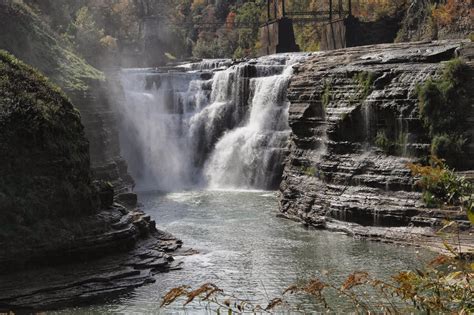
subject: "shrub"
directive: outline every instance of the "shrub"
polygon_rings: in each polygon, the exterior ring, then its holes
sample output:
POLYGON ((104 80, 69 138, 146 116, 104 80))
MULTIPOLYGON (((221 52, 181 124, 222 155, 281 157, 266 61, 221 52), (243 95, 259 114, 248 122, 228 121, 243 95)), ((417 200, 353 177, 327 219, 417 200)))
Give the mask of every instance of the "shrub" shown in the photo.
POLYGON ((417 184, 423 191, 423 199, 428 207, 434 207, 446 205, 457 206, 461 206, 469 211, 469 207, 472 203, 473 186, 466 178, 458 176, 451 169, 447 168, 443 161, 440 160, 432 156, 431 165, 427 166, 423 166, 419 164, 407 164, 414 176, 419 177, 417 184))
POLYGON ((438 79, 428 79, 418 90, 420 115, 424 125, 427 128, 432 139, 432 153, 441 158, 446 159, 451 166, 459 166, 461 163, 459 156, 463 154, 463 147, 466 142, 463 137, 464 127, 462 122, 464 121, 466 112, 470 111, 470 104, 466 89, 465 82, 467 82, 467 67, 460 59, 454 59, 447 63, 441 75, 438 79))
POLYGON ((227 293, 216 285, 211 283, 204 284, 194 290, 187 286, 181 286, 172 289, 164 296, 160 307, 165 307, 182 300, 184 308, 194 301, 207 305, 206 310, 210 313, 244 314, 269 313, 300 313, 301 309, 288 298, 293 295, 300 295, 312 298, 313 302, 329 313, 342 313, 339 305, 350 303, 355 314, 412 314, 416 313, 464 314, 471 314, 474 310, 474 304, 472 300, 474 289, 472 279, 474 275, 474 265, 461 258, 460 252, 445 240, 444 244, 447 250, 452 256, 440 255, 420 269, 404 271, 395 273, 389 281, 380 280, 363 271, 352 272, 343 282, 335 283, 333 279, 312 278, 303 282, 289 286, 280 296, 268 300, 265 305, 259 305, 252 301, 240 298, 227 293))
POLYGON ((461 5, 463 0, 447 0, 446 3, 437 5, 433 7, 432 11, 432 15, 434 19, 439 25, 446 26, 452 24, 460 10, 461 5))
POLYGON ((467 141, 466 139, 461 136, 456 135, 440 134, 433 137, 431 147, 431 154, 435 156, 445 157, 446 161, 448 165, 457 165, 461 164, 464 152, 463 148, 467 141))

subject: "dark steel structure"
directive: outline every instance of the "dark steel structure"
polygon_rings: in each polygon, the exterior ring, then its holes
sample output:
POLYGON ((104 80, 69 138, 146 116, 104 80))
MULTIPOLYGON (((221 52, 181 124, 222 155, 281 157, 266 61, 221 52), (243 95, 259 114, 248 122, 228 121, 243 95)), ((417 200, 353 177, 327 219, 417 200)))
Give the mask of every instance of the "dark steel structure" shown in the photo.
POLYGON ((328 5, 328 10, 324 11, 323 10, 313 11, 302 11, 296 12, 286 11, 286 0, 267 0, 267 23, 283 18, 291 18, 295 22, 328 22, 332 21, 334 17, 341 18, 352 15, 352 0, 324 0, 328 5), (348 4, 346 10, 344 7, 344 3, 348 4))

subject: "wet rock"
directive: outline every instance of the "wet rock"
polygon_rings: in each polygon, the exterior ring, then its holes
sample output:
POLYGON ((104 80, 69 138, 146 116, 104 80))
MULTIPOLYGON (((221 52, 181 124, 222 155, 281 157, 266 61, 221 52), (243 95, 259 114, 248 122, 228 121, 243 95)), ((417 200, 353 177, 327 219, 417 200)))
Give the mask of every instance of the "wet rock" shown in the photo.
POLYGON ((117 202, 128 207, 132 207, 132 208, 137 206, 138 200, 137 194, 128 192, 129 193, 124 193, 118 194, 115 198, 117 202))
MULTIPOLYGON (((407 166, 411 162, 417 162, 429 154, 430 140, 419 119, 416 87, 431 76, 435 76, 442 67, 442 61, 454 58, 456 53, 468 61, 469 45, 460 41, 441 41, 367 46, 319 53, 299 66, 289 85, 288 96, 291 103, 289 111, 289 122, 293 132, 280 189, 280 210, 287 218, 296 218, 310 226, 344 231, 349 234, 382 239, 385 232, 372 237, 371 233, 379 227, 389 228, 410 226, 430 229, 441 224, 446 217, 457 220, 463 228, 470 229, 464 213, 438 209, 427 209, 422 202, 422 197, 407 166), (394 143, 384 148, 378 147, 376 139, 383 132, 394 143), (333 224, 334 220, 347 224, 333 224)), ((474 114, 466 114, 466 130, 473 129, 471 122, 474 114)), ((474 156, 474 151, 471 147, 469 157, 474 156)))
MULTIPOLYGON (((117 208, 100 213, 94 220, 100 221, 104 224, 115 224, 116 231, 89 236, 66 243, 62 246, 46 251, 44 246, 29 254, 29 260, 36 268, 23 271, 0 274, 0 312, 17 311, 40 311, 101 301, 105 298, 127 292, 139 286, 154 282, 154 274, 182 268, 181 263, 168 253, 178 250, 183 243, 168 233, 156 229, 153 221, 141 211, 133 211, 123 215, 117 208)), ((0 257, 0 264, 2 268, 15 263, 15 261, 7 261, 7 257, 0 257)))

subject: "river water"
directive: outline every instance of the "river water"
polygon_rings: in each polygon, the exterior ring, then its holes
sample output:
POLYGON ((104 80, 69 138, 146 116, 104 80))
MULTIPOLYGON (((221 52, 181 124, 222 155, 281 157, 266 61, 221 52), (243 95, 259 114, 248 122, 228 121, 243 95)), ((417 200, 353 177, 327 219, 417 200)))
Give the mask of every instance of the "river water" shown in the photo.
MULTIPOLYGON (((145 211, 157 221, 159 228, 165 229, 183 240, 186 248, 193 248, 200 253, 190 256, 178 257, 183 263, 183 269, 156 275, 156 283, 141 287, 129 294, 97 306, 66 310, 65 313, 117 313, 136 314, 151 313, 198 314, 205 313, 205 305, 192 304, 184 310, 181 301, 165 309, 160 309, 161 298, 169 289, 182 285, 189 285, 195 288, 207 282, 212 282, 228 293, 265 305, 269 299, 279 296, 289 285, 315 277, 324 277, 325 273, 333 283, 341 283, 353 271, 367 271, 378 278, 387 279, 396 271, 418 266, 429 258, 430 254, 411 247, 404 247, 355 239, 342 234, 305 228, 300 224, 276 217, 278 210, 276 193, 265 191, 234 191, 204 190, 164 194, 149 192, 138 195, 145 211)), ((308 312, 322 310, 313 300, 303 297, 291 299, 292 305, 308 312)), ((351 308, 349 304, 334 300, 335 310, 343 312, 351 308)))
MULTIPOLYGON (((97 306, 65 310, 69 313, 184 313, 182 302, 160 310, 161 299, 168 290, 185 284, 194 288, 211 281, 226 292, 261 305, 278 296, 291 284, 317 277, 327 277, 334 283, 341 283, 352 271, 368 271, 376 277, 386 279, 395 271, 416 266, 429 255, 425 253, 419 254, 416 249, 358 240, 341 234, 304 228, 301 224, 277 218, 278 204, 276 192, 267 190, 278 187, 287 151, 291 130, 288 124, 288 101, 285 92, 295 65, 309 56, 304 54, 283 54, 270 56, 235 64, 228 60, 210 60, 188 65, 172 71, 147 69, 129 69, 122 72, 122 83, 125 98, 119 105, 122 152, 137 183, 137 189, 166 191, 170 193, 144 192, 139 194, 142 209, 156 220, 159 227, 182 239, 185 247, 195 249, 199 254, 178 257, 183 263, 183 269, 156 275, 156 283, 139 288, 129 294, 97 306)), ((309 312, 322 310, 313 300, 303 297, 291 299, 291 305, 309 312)), ((185 308, 188 313, 205 313, 205 305, 194 303, 185 308)), ((336 310, 343 312, 351 309, 347 303, 332 299, 332 303, 336 310)))

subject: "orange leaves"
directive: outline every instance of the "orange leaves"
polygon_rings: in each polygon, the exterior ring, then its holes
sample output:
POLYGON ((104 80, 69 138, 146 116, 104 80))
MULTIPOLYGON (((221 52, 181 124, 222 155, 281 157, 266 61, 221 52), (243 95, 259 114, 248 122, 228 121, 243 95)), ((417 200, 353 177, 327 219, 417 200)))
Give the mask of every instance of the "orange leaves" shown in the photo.
POLYGON ((283 304, 283 300, 280 298, 276 298, 272 300, 271 300, 267 307, 266 306, 265 311, 269 311, 273 310, 276 306, 283 304))
POLYGON ((234 11, 230 11, 226 18, 226 26, 227 30, 232 30, 234 27, 234 25, 236 17, 236 13, 234 11))
POLYGON ((316 278, 309 280, 305 285, 301 286, 293 285, 287 288, 283 293, 284 294, 288 293, 292 294, 297 293, 305 293, 309 295, 317 297, 321 297, 323 289, 328 286, 327 284, 323 282, 316 278))
POLYGON ((369 276, 367 272, 355 272, 348 277, 342 286, 342 290, 347 290, 359 285, 365 284, 368 282, 369 276))
POLYGON ((222 292, 222 290, 215 285, 211 283, 206 283, 197 289, 193 291, 188 292, 187 294, 187 298, 188 298, 184 305, 186 305, 192 302, 196 297, 205 295, 204 296, 202 300, 206 301, 214 294, 218 292, 222 292))
POLYGON ((177 299, 182 296, 186 295, 187 293, 188 286, 179 286, 181 287, 174 288, 169 291, 163 298, 163 300, 160 306, 160 307, 167 306, 173 303, 177 299))
POLYGON ((437 23, 443 26, 449 25, 456 18, 457 14, 461 8, 461 3, 460 2, 465 0, 448 0, 445 4, 439 5, 432 10, 432 15, 434 19, 435 19, 437 23))
POLYGON ((182 286, 171 289, 164 297, 160 307, 167 306, 171 304, 181 297, 186 297, 187 299, 184 305, 188 304, 198 297, 200 297, 202 301, 206 301, 210 299, 214 294, 224 292, 215 285, 211 283, 207 283, 202 285, 198 288, 189 292, 189 286, 182 286))

